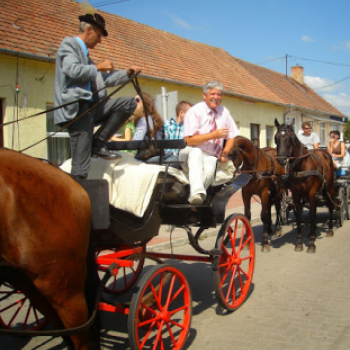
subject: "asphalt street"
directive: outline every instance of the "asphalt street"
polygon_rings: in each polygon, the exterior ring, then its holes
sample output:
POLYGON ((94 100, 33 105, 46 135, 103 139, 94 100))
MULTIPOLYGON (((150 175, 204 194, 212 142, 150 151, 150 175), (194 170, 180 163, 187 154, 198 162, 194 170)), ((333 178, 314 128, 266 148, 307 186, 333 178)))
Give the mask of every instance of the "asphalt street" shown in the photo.
MULTIPOLYGON (((350 349, 350 268, 350 221, 345 221, 343 227, 336 229, 332 238, 326 238, 326 226, 322 223, 327 220, 328 214, 321 207, 317 215, 318 224, 317 229, 316 253, 294 252, 295 231, 292 224, 283 227, 283 236, 271 240, 272 248, 269 253, 261 253, 261 223, 256 223, 253 227, 256 244, 256 261, 251 292, 244 304, 233 313, 227 313, 218 306, 214 295, 210 263, 170 261, 181 269, 187 277, 191 288, 193 301, 193 315, 190 333, 185 349, 218 349, 222 350, 229 349, 241 350, 252 349, 335 350, 350 349)), ((127 316, 115 314, 103 314, 103 327, 101 335, 102 349, 130 349, 127 330, 127 316)), ((38 337, 32 339, 23 338, 1 337, 0 348, 9 350, 28 349, 42 350, 47 349, 67 349, 66 343, 60 338, 38 337)), ((181 254, 193 254, 193 248, 188 245, 173 248, 174 252, 181 254)), ((210 237, 199 242, 206 248, 214 247, 215 237, 210 237)), ((303 228, 306 244, 308 227, 303 228)), ((119 298, 127 300, 130 294, 119 298)), ((145 271, 150 268, 146 265, 145 271)))

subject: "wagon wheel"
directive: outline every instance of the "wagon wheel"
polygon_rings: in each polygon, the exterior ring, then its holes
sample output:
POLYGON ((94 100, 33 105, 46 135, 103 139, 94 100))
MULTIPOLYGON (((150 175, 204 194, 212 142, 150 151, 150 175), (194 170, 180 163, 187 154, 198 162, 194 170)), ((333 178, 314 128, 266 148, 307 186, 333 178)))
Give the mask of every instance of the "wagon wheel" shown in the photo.
POLYGON ((185 276, 176 268, 167 264, 154 267, 147 272, 138 283, 136 288, 137 292, 133 295, 130 308, 128 320, 128 329, 129 337, 132 349, 172 349, 181 350, 186 341, 190 327, 192 314, 192 301, 190 289, 185 276))
MULTIPOLYGON (((133 256, 129 256, 124 259, 134 260, 134 263, 132 267, 118 267, 115 269, 116 275, 111 276, 107 282, 104 289, 105 292, 111 294, 121 294, 125 292, 131 288, 135 283, 142 272, 143 267, 145 258, 137 258, 133 256)), ((103 251, 97 251, 97 255, 104 254, 111 254, 118 252, 118 248, 113 248, 103 251)), ((98 269, 101 279, 108 267, 107 265, 98 264, 98 269)), ((142 247, 144 252, 145 247, 142 247)))
POLYGON ((0 285, 0 328, 22 330, 38 330, 44 328, 48 324, 48 320, 37 309, 33 307, 30 301, 26 295, 8 283, 5 282, 0 285))
POLYGON ((346 189, 344 195, 344 207, 347 221, 348 220, 350 220, 350 208, 349 204, 350 196, 350 188, 349 183, 346 187, 346 189))
POLYGON ((344 202, 344 189, 341 185, 338 190, 338 194, 337 198, 339 202, 338 206, 337 215, 338 213, 339 226, 342 227, 343 225, 344 217, 345 213, 344 202))
POLYGON ((220 230, 217 238, 215 247, 221 250, 221 254, 213 258, 213 280, 216 298, 221 306, 229 311, 233 311, 242 305, 248 294, 252 280, 254 270, 255 254, 255 245, 254 238, 250 224, 247 218, 241 214, 231 214, 225 221, 220 230))

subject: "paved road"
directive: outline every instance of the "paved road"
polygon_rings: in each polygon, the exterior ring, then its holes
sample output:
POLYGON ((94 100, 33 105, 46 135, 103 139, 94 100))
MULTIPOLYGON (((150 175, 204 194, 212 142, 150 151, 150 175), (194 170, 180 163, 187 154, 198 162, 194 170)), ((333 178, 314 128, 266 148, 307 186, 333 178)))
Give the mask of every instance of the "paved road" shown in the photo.
MULTIPOLYGON (((252 291, 244 305, 234 313, 227 314, 218 307, 214 296, 211 278, 211 266, 203 263, 192 263, 172 262, 180 267, 188 279, 192 290, 193 302, 193 318, 187 348, 192 350, 207 349, 239 349, 278 350, 282 349, 313 350, 343 350, 350 348, 350 300, 349 296, 350 286, 350 220, 343 227, 336 230, 333 238, 327 238, 325 234, 326 228, 318 223, 318 237, 316 242, 317 252, 312 255, 302 252, 298 253, 294 252, 295 233, 291 225, 284 227, 284 234, 281 238, 272 240, 272 248, 270 253, 260 253, 261 225, 257 224, 254 228, 254 234, 256 238, 256 263, 252 291)), ((108 314, 104 318, 102 336, 102 349, 129 349, 125 316, 108 314)), ((0 348, 9 350, 26 349, 67 349, 65 343, 59 338, 12 339, 7 337, 0 339, 0 348)), ((188 246, 174 248, 177 253, 192 254, 194 250, 188 246)), ((200 242, 206 247, 213 247, 215 240, 214 236, 200 242)), ((325 220, 327 215, 318 214, 318 219, 325 220)))

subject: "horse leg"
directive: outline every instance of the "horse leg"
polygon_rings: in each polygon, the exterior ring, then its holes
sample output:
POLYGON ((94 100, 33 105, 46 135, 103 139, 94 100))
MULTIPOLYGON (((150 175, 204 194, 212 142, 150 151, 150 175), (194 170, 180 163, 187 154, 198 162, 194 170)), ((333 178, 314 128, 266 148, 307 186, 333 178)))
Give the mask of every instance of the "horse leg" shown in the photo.
POLYGON ((262 207, 261 216, 261 220, 263 224, 263 229, 262 246, 261 251, 264 252, 269 252, 270 250, 269 235, 269 223, 271 228, 271 219, 269 216, 269 192, 267 188, 266 189, 261 195, 261 201, 262 207))
POLYGON ((303 243, 301 227, 302 219, 302 211, 303 207, 301 203, 300 198, 296 198, 296 196, 293 196, 293 200, 295 205, 295 210, 297 225, 297 238, 295 247, 295 251, 298 252, 303 251, 303 243))
MULTIPOLYGON (((333 237, 334 234, 333 229, 333 216, 334 206, 333 202, 337 203, 338 205, 338 201, 333 194, 333 197, 330 191, 329 195, 331 196, 331 199, 328 199, 329 218, 329 227, 327 232, 326 237, 333 237)), ((342 215, 342 213, 339 214, 342 215)), ((334 194, 334 191, 333 192, 334 194)), ((326 195, 327 197, 327 194, 326 195)))
MULTIPOLYGON (((281 203, 279 193, 276 193, 274 196, 274 202, 276 213, 276 218, 274 236, 276 237, 280 237, 282 234, 281 219, 280 215, 281 211, 281 203)), ((272 207, 272 202, 271 205, 272 207)))
POLYGON ((310 208, 309 219, 310 225, 309 244, 306 252, 311 254, 316 252, 315 240, 316 238, 316 193, 314 193, 314 195, 312 190, 310 193, 310 208))
POLYGON ((243 187, 242 190, 242 197, 244 205, 244 214, 248 219, 250 222, 251 218, 251 200, 252 194, 251 194, 245 190, 245 187, 243 187))

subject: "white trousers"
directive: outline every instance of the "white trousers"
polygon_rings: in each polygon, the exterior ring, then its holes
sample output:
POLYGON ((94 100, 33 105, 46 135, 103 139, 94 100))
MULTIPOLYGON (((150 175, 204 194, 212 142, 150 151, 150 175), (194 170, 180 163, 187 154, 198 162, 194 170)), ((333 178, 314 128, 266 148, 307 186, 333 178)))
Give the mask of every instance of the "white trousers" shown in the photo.
POLYGON ((190 191, 190 198, 197 194, 203 194, 206 199, 206 189, 213 183, 215 175, 217 163, 217 157, 208 154, 200 149, 201 148, 187 146, 185 149, 180 150, 179 156, 179 160, 183 162, 181 165, 184 170, 189 173, 190 191))

